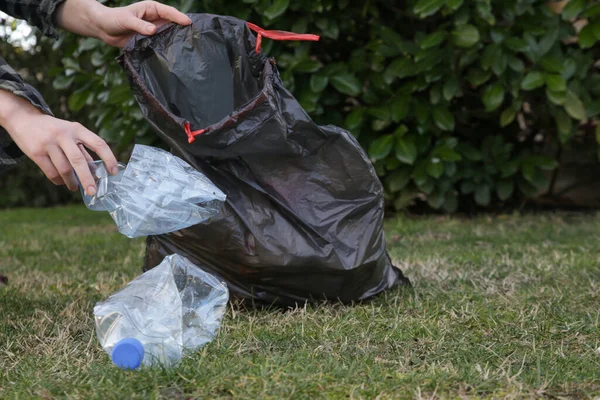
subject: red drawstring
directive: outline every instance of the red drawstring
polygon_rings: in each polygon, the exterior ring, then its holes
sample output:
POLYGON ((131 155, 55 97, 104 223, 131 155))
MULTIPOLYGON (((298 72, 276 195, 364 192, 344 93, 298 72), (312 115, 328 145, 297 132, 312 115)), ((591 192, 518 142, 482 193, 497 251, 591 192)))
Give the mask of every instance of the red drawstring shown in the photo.
POLYGON ((188 138, 188 143, 192 144, 195 140, 195 136, 201 135, 206 132, 206 129, 202 129, 194 131, 191 131, 191 126, 189 122, 184 123, 184 129, 186 134, 188 138))
POLYGON ((290 32, 275 30, 266 30, 254 24, 247 22, 247 25, 249 28, 257 33, 256 44, 256 52, 259 53, 261 49, 262 39, 263 36, 270 39, 275 40, 287 40, 310 41, 320 41, 320 36, 312 34, 301 34, 290 32))

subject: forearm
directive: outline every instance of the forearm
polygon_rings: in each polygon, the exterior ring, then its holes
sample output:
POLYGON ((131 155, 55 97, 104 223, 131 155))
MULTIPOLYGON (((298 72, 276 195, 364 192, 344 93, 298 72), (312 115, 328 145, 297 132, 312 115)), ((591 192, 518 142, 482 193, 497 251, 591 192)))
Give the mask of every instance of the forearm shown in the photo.
POLYGON ((101 34, 97 21, 100 20, 100 16, 107 8, 95 0, 66 0, 58 9, 56 13, 56 24, 61 28, 76 34, 89 37, 100 38, 101 34))

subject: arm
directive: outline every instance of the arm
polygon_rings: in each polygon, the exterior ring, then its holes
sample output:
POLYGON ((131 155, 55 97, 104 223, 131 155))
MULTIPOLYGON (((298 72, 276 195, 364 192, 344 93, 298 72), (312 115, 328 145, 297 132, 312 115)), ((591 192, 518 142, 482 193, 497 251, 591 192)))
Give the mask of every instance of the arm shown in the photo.
MULTIPOLYGON (((22 79, 0 58, 0 126, 6 130, 16 145, 41 168, 48 178, 57 185, 66 184, 69 189, 77 190, 73 168, 77 173, 88 195, 96 193, 96 186, 87 164, 92 159, 84 147, 94 150, 105 162, 109 171, 116 171, 117 163, 115 157, 103 140, 79 124, 53 118, 47 106, 34 89, 23 83, 22 79)), ((18 18, 23 18, 36 25, 47 35, 56 36, 55 25, 75 33, 100 39, 112 46, 123 46, 134 33, 153 34, 159 26, 170 21, 186 25, 192 23, 189 18, 175 9, 152 1, 146 1, 119 8, 108 8, 93 0, 0 0, 0 9, 18 18)), ((0 164, 14 164, 18 155, 10 154, 1 128, 0 130, 0 164)))
POLYGON ((8 133, 14 142, 31 160, 35 162, 50 180, 57 185, 65 184, 70 190, 77 190, 78 186, 73 173, 73 168, 77 173, 88 194, 93 195, 96 191, 95 183, 87 164, 92 159, 83 146, 96 152, 105 162, 109 171, 116 173, 117 162, 108 145, 99 137, 88 130, 80 124, 58 119, 41 111, 28 100, 10 91, 0 89, 0 124, 8 133))

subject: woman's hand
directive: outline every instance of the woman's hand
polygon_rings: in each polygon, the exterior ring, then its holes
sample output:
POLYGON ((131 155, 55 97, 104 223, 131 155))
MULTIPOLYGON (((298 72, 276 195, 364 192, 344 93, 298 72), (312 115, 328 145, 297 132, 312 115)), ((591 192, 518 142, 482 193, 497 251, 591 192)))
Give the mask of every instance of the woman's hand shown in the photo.
POLYGON ((81 35, 99 38, 109 45, 123 47, 130 37, 137 33, 148 35, 154 34, 159 26, 172 22, 185 26, 191 24, 190 18, 173 7, 153 1, 143 1, 124 7, 111 8, 106 7, 94 0, 66 0, 57 12, 57 21, 59 26, 67 30, 81 35))
POLYGON ((108 171, 114 174, 118 172, 116 159, 106 142, 80 124, 58 119, 43 113, 28 102, 8 91, 0 90, 0 126, 5 128, 13 140, 26 156, 36 163, 49 179, 56 185, 65 185, 71 190, 75 191, 78 187, 73 170, 75 170, 87 195, 94 195, 96 191, 96 185, 87 162, 93 161, 85 147, 90 149, 100 156, 105 163, 108 171))

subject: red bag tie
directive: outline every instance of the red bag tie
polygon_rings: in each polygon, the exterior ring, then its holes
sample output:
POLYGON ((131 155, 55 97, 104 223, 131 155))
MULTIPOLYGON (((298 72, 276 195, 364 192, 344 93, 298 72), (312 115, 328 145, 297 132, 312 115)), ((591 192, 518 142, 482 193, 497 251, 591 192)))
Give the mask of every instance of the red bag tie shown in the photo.
POLYGON ((256 44, 256 52, 259 53, 261 49, 262 39, 263 36, 270 39, 275 40, 286 40, 293 41, 291 40, 306 41, 320 41, 320 36, 312 34, 300 34, 291 32, 276 30, 266 30, 252 23, 247 22, 247 26, 252 30, 257 33, 256 44))
POLYGON ((191 126, 189 122, 184 123, 184 129, 186 134, 188 138, 188 143, 192 144, 195 140, 195 136, 201 135, 206 132, 206 129, 201 129, 193 131, 191 130, 191 126))

